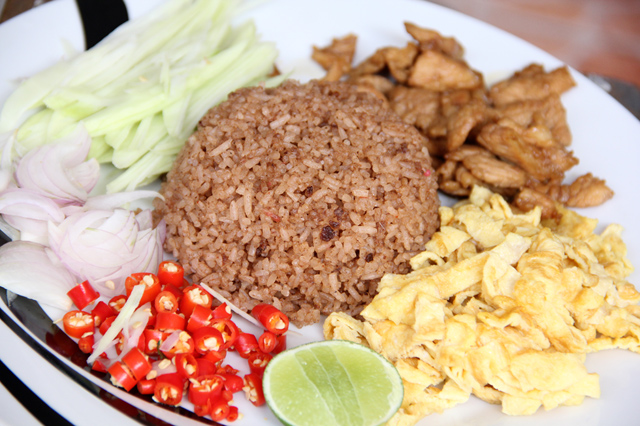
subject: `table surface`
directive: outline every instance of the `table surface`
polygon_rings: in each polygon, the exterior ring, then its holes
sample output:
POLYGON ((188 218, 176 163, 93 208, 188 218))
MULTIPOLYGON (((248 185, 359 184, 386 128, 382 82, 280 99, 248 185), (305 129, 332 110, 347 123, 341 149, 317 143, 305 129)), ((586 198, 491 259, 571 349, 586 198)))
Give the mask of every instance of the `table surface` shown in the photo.
MULTIPOLYGON (((640 4, 637 0, 432 0, 431 1, 479 19, 511 33, 545 50, 569 65, 585 74, 593 73, 622 80, 640 87, 640 4)), ((5 0, 4 8, 0 17, 0 23, 33 7, 51 0, 5 0)))

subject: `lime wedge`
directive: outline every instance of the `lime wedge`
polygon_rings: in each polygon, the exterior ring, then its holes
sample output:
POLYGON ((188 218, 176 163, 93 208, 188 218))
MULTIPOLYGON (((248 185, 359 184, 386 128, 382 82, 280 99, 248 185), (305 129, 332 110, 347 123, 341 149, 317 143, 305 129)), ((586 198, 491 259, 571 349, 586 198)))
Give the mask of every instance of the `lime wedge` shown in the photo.
POLYGON ((403 385, 399 374, 394 366, 381 355, 363 345, 343 340, 329 340, 310 343, 287 350, 274 357, 268 365, 264 373, 263 386, 266 402, 275 415, 284 425, 297 426, 337 425, 344 426, 366 426, 379 425, 390 419, 400 407, 403 397, 403 385))

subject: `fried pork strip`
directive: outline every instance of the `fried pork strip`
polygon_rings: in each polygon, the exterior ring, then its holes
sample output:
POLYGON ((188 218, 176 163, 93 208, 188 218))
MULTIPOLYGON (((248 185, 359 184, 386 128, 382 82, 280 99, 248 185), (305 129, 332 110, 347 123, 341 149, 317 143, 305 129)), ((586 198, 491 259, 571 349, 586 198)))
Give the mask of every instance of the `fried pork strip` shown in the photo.
POLYGON ((359 64, 352 65, 357 39, 354 35, 334 39, 331 45, 324 48, 314 47, 313 57, 327 72, 325 79, 344 79, 379 97, 406 122, 417 127, 425 137, 427 146, 437 168, 440 190, 450 195, 463 197, 469 195, 474 185, 484 186, 507 197, 515 206, 525 211, 539 205, 545 218, 558 217, 556 203, 571 207, 587 207, 602 204, 615 194, 604 181, 588 173, 569 183, 564 183, 565 173, 578 164, 578 160, 568 148, 571 143, 571 134, 560 96, 576 84, 566 66, 546 72, 540 64, 531 64, 487 88, 481 73, 471 68, 464 60, 464 48, 454 38, 443 36, 436 31, 406 22, 405 29, 414 40, 401 47, 382 47, 359 64))

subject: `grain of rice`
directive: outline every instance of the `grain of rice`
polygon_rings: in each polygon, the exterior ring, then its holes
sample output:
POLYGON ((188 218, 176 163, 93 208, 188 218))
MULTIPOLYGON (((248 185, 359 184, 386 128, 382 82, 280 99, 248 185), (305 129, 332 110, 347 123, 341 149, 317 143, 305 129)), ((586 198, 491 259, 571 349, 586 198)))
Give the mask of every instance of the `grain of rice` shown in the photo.
POLYGON ((214 157, 221 154, 231 147, 232 140, 230 139, 221 144, 210 153, 211 156, 214 157))
POLYGON ((367 234, 374 235, 378 232, 377 231, 376 227, 360 225, 361 226, 354 226, 350 229, 354 232, 360 234, 367 234))
POLYGON ((288 80, 275 90, 258 87, 239 90, 205 116, 183 149, 161 190, 164 199, 155 200, 157 219, 164 218, 167 224, 165 248, 181 262, 194 281, 205 283, 247 312, 259 301, 275 304, 298 326, 317 322, 321 315, 337 310, 356 315, 375 294, 377 282, 384 273, 405 273, 409 271, 408 259, 422 249, 438 225, 435 172, 425 177, 423 170, 433 170, 422 136, 372 95, 357 90, 346 83, 313 81, 304 85, 288 80))
POLYGON ((362 275, 361 280, 364 281, 374 280, 378 280, 383 276, 379 273, 372 273, 368 274, 362 275))
POLYGON ((270 128, 272 129, 276 129, 282 126, 288 122, 291 117, 290 113, 285 115, 275 120, 270 123, 270 128))
POLYGON ((301 162, 305 165, 310 168, 320 170, 322 169, 322 165, 312 160, 308 159, 305 159, 301 162))

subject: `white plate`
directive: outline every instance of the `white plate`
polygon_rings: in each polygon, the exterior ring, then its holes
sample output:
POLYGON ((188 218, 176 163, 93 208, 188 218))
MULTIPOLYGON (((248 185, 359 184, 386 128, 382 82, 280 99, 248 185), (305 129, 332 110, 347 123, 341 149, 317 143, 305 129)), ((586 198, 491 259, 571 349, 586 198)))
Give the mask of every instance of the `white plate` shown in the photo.
MULTIPOLYGON (((302 80, 323 76, 322 70, 309 59, 313 45, 325 46, 335 37, 355 33, 359 37, 356 61, 360 61, 379 47, 391 45, 404 46, 409 40, 403 26, 404 20, 435 29, 446 35, 456 37, 465 48, 465 59, 490 82, 504 77, 532 62, 543 64, 548 69, 562 65, 560 61, 520 39, 479 21, 425 1, 397 0, 273 0, 259 5, 250 12, 264 40, 275 41, 280 51, 278 66, 283 71, 293 71, 293 77, 302 80)), ((640 122, 608 95, 582 75, 571 70, 579 86, 563 96, 574 141, 572 147, 580 162, 566 177, 570 180, 589 171, 606 180, 616 193, 613 199, 602 206, 581 211, 585 215, 599 219, 601 229, 611 222, 624 225, 629 258, 633 264, 640 265, 640 223, 637 219, 640 203, 636 194, 640 179, 636 173, 637 162, 640 158, 640 122)), ((609 424, 624 425, 639 424, 640 406, 636 399, 640 392, 640 360, 637 354, 616 350, 587 356, 587 369, 600 374, 602 395, 600 399, 588 399, 579 407, 563 407, 547 412, 542 409, 532 417, 509 417, 501 413, 498 406, 492 406, 472 397, 467 403, 421 421, 419 425, 556 425, 575 424, 592 425, 609 424)), ((74 1, 59 0, 44 5, 0 25, 0 103, 10 94, 15 81, 51 64, 64 53, 63 40, 78 49, 83 48, 81 27, 74 1)), ((36 393, 52 407, 74 424, 131 424, 132 420, 88 392, 30 348, 0 321, 0 359, 36 393)), ((235 424, 278 424, 268 410, 245 406, 245 418, 235 424)), ((138 16, 163 0, 128 0, 130 17, 138 16)), ((304 340, 321 336, 318 325, 303 329, 304 340)), ((639 274, 635 272, 629 280, 637 284, 639 274)), ((191 423, 188 419, 177 418, 179 423, 191 423)))

